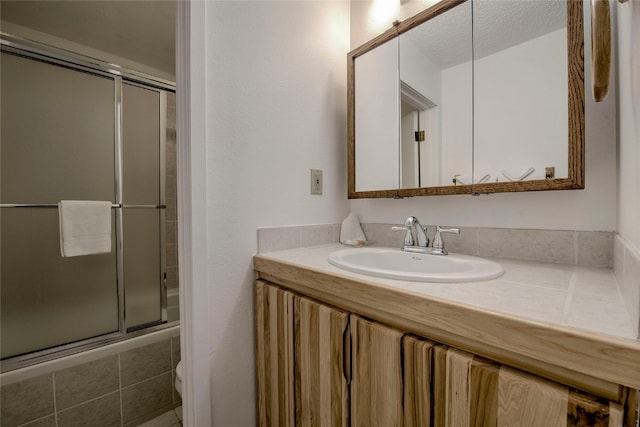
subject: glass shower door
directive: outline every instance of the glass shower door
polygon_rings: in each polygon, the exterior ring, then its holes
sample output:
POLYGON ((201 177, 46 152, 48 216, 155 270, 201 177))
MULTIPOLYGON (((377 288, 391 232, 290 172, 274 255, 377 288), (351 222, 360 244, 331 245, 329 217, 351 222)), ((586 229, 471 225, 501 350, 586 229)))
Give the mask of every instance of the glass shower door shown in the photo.
POLYGON ((125 288, 125 309, 127 330, 133 330, 160 323, 164 320, 162 299, 165 294, 161 273, 164 272, 162 242, 163 236, 164 210, 157 208, 164 203, 161 181, 161 166, 165 164, 161 157, 162 150, 161 118, 164 117, 162 105, 162 93, 157 90, 123 82, 122 89, 123 165, 123 204, 128 207, 123 210, 123 248, 125 288))
MULTIPOLYGON (((55 205, 61 200, 102 200, 115 202, 116 87, 114 78, 3 52, 1 62, 0 200, 2 204, 55 205)), ((15 207, 0 210, 1 357, 6 358, 120 331, 116 246, 116 214, 112 213, 112 253, 68 258, 61 258, 58 228, 58 213, 56 207, 15 207)))

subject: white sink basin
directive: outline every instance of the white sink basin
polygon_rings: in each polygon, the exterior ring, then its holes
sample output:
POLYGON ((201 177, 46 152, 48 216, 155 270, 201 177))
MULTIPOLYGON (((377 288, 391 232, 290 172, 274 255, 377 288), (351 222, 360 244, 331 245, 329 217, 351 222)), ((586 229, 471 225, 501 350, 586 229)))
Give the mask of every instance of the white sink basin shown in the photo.
POLYGON ((338 250, 330 254, 328 261, 335 266, 350 271, 372 276, 411 281, 438 282, 464 282, 488 280, 501 276, 504 272, 500 264, 477 257, 459 254, 435 255, 404 252, 399 249, 391 248, 375 248, 354 248, 338 250))

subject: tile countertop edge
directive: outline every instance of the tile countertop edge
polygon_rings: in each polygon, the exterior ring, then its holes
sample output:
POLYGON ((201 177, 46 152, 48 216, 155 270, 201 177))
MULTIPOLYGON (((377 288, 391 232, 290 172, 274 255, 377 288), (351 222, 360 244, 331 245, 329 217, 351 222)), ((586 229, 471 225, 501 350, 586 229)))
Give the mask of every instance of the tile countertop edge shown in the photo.
MULTIPOLYGON (((377 282, 375 278, 363 279, 334 272, 300 261, 286 261, 267 254, 255 255, 253 262, 258 278, 272 282, 346 310, 355 312, 398 328, 506 363, 529 368, 541 361, 540 369, 549 377, 553 377, 555 368, 570 371, 595 387, 615 393, 607 384, 594 384, 593 380, 624 385, 634 389, 640 389, 640 341, 594 333, 584 330, 498 312, 485 308, 396 288, 377 282)), ((558 373, 558 378, 567 379, 562 373, 558 373)))

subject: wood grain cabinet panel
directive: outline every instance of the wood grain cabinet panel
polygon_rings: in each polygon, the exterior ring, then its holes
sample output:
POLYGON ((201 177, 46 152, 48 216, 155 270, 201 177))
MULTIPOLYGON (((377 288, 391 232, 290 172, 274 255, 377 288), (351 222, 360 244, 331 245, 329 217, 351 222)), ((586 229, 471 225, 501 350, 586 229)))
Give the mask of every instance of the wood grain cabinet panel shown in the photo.
POLYGON ((360 427, 401 427, 403 423, 403 390, 401 341, 403 333, 394 329, 362 318, 352 314, 350 318, 350 324, 352 340, 351 424, 360 427))
POLYGON ((349 424, 349 387, 344 374, 345 365, 348 361, 343 344, 349 319, 349 314, 305 298, 296 297, 294 301, 295 313, 295 377, 296 426, 347 427, 349 424))
POLYGON ((291 427, 295 426, 294 383, 294 294, 261 281, 257 281, 255 287, 255 338, 257 398, 257 412, 259 425, 265 427, 291 427))
POLYGON ((638 392, 621 386, 618 398, 613 402, 571 389, 564 385, 487 360, 475 355, 415 336, 293 293, 258 279, 255 286, 255 311, 257 406, 259 426, 383 427, 636 427, 638 416, 638 392))
POLYGON ((431 408, 432 394, 432 351, 435 343, 409 335, 405 335, 402 340, 403 360, 403 379, 404 397, 403 401, 404 419, 404 427, 429 427, 431 424, 432 412, 431 408))
POLYGON ((571 390, 565 386, 487 361, 465 352, 438 345, 430 347, 432 368, 433 417, 432 425, 436 427, 611 427, 620 427, 624 425, 624 411, 621 405, 571 390))

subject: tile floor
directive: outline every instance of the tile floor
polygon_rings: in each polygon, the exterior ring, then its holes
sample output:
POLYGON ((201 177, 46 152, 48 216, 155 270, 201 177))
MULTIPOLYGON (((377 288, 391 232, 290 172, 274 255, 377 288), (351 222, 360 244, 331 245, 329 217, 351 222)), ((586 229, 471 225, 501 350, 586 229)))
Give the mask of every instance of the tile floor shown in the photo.
POLYGON ((182 427, 182 407, 180 406, 157 417, 140 425, 139 427, 182 427))

